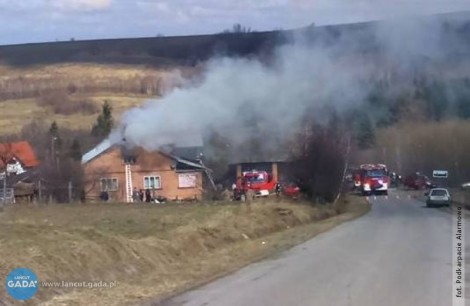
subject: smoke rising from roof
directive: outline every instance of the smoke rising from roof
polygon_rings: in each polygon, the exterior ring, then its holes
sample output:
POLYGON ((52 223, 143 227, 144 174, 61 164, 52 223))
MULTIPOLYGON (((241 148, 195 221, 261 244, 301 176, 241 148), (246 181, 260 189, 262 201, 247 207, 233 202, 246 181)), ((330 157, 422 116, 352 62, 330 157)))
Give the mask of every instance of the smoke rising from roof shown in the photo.
MULTIPOLYGON (((340 29, 328 28, 297 33, 292 43, 277 48, 268 60, 256 58, 215 58, 208 62, 202 77, 198 82, 188 81, 184 86, 169 93, 161 99, 150 100, 141 107, 129 110, 122 118, 121 125, 111 136, 112 142, 118 142, 124 137, 127 143, 153 150, 189 135, 203 133, 209 129, 215 130, 231 139, 236 144, 241 144, 254 135, 263 140, 263 146, 270 147, 278 146, 298 129, 300 121, 307 112, 315 112, 320 121, 323 108, 332 108, 340 112, 363 105, 370 92, 371 83, 380 79, 390 83, 393 75, 410 74, 424 63, 446 61, 447 51, 455 47, 446 45, 443 40, 444 23, 438 18, 431 17, 412 20, 380 23, 353 30, 344 27, 340 29)), ((406 86, 410 79, 404 78, 399 86, 406 86)))

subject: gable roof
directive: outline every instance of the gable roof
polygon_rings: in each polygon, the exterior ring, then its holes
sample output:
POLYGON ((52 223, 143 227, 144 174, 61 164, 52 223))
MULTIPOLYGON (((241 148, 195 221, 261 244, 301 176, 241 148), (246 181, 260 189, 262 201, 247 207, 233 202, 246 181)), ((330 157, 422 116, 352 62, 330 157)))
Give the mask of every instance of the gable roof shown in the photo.
MULTIPOLYGON (((110 149, 116 146, 112 144, 109 140, 105 140, 94 148, 82 156, 82 164, 85 164, 96 158, 110 149)), ((171 153, 168 153, 164 150, 155 150, 181 164, 191 167, 202 169, 206 169, 206 167, 201 164, 191 160, 175 155, 171 153)))
MULTIPOLYGON (((0 144, 0 154, 2 155, 6 154, 11 156, 11 158, 16 158, 23 166, 27 168, 31 168, 39 166, 39 161, 36 155, 29 142, 25 141, 18 141, 20 142, 8 143, 4 143, 0 144)), ((0 161, 0 167, 3 167, 4 165, 2 161, 0 161)))
POLYGON ((81 159, 82 164, 85 164, 89 162, 111 148, 113 146, 111 142, 107 139, 106 139, 91 150, 86 153, 82 156, 82 161, 81 159))
POLYGON ((192 167, 200 169, 205 169, 207 168, 203 165, 199 163, 188 160, 174 155, 163 152, 160 151, 160 153, 174 160, 178 163, 189 167, 192 167))

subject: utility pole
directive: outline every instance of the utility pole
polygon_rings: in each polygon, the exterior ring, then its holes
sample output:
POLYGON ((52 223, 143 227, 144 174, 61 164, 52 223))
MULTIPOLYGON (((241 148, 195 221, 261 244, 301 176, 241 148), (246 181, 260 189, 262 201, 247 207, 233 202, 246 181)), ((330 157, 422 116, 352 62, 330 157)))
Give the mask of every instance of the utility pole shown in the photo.
POLYGON ((39 180, 38 185, 38 202, 41 203, 42 197, 42 184, 41 180, 39 180))
POLYGON ((68 183, 68 198, 70 204, 72 201, 72 183, 70 180, 68 183))
POLYGON ((59 167, 58 159, 57 157, 55 143, 57 141, 58 137, 53 136, 51 139, 51 154, 52 160, 57 170, 59 167))
POLYGON ((5 171, 3 177, 3 196, 2 200, 0 204, 0 212, 2 212, 4 207, 6 203, 6 193, 7 189, 6 178, 7 169, 5 167, 5 171))
POLYGON ((341 190, 342 192, 344 182, 346 177, 346 174, 349 168, 350 157, 351 145, 351 135, 349 134, 346 139, 346 146, 345 159, 343 173, 342 172, 341 182, 339 187, 338 192, 335 198, 334 203, 336 204, 338 201, 341 195, 341 190))

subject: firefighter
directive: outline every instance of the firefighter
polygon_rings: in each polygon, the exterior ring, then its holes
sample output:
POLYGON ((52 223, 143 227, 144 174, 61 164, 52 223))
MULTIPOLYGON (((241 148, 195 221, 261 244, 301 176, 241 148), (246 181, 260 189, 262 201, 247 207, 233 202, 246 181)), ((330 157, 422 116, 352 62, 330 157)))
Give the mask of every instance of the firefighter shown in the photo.
POLYGON ((279 182, 277 182, 275 186, 275 192, 277 197, 279 197, 281 193, 281 186, 279 182))
POLYGON ((233 200, 236 200, 237 198, 237 187, 236 183, 233 183, 231 188, 232 190, 232 196, 233 200))

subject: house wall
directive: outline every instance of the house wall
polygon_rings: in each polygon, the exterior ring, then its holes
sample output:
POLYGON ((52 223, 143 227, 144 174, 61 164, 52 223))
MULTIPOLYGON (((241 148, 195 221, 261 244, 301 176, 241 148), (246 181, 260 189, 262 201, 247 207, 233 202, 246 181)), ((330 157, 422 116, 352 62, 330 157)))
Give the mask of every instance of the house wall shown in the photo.
MULTIPOLYGON (((161 180, 161 189, 151 190, 154 196, 162 196, 172 200, 176 199, 201 198, 203 190, 203 180, 201 172, 192 171, 181 173, 175 170, 175 161, 167 156, 157 152, 149 152, 142 150, 135 151, 137 157, 136 163, 131 166, 132 176, 132 185, 139 190, 144 188, 144 176, 159 176, 161 180), (185 173, 190 173, 196 175, 196 188, 179 188, 178 176, 185 173)), ((93 199, 98 199, 101 192, 100 187, 100 179, 106 177, 118 179, 118 190, 108 192, 112 201, 126 201, 125 165, 119 148, 112 148, 84 165, 84 169, 86 180, 86 187, 87 197, 93 199)))

